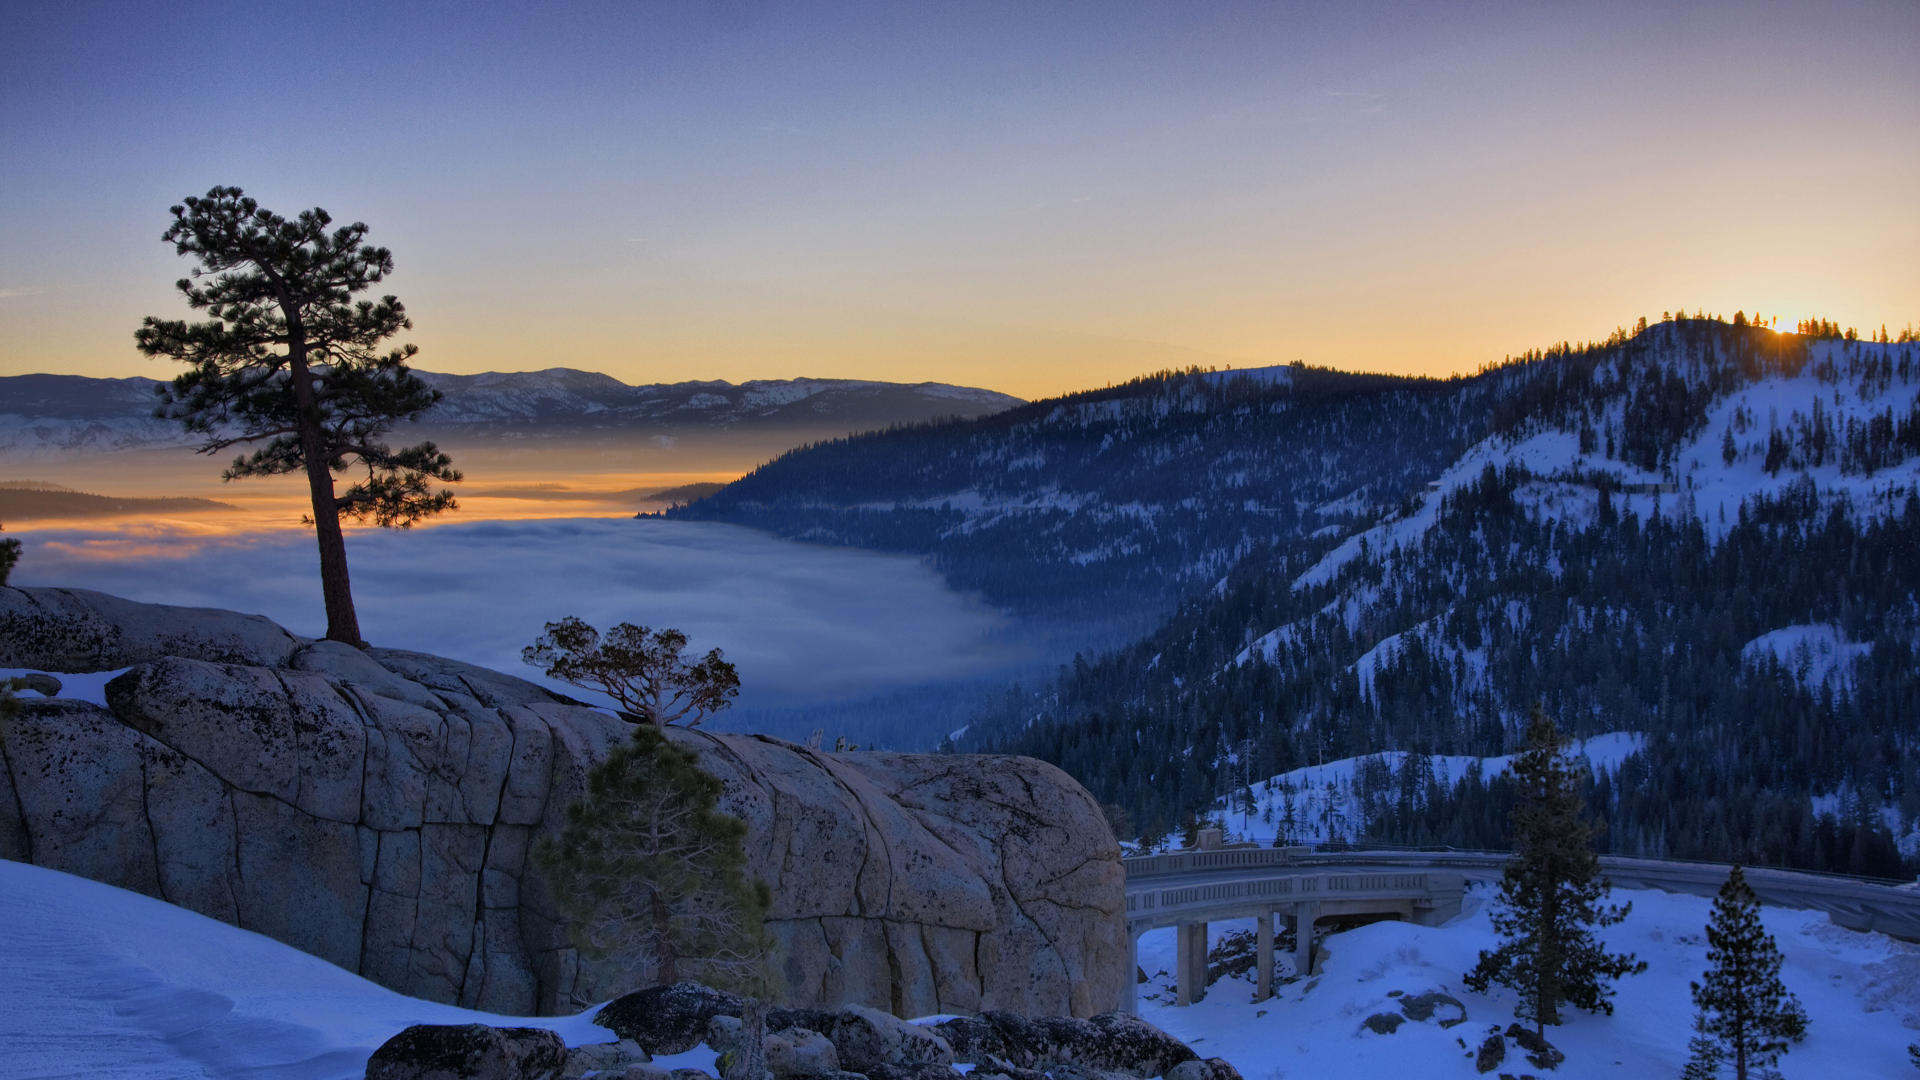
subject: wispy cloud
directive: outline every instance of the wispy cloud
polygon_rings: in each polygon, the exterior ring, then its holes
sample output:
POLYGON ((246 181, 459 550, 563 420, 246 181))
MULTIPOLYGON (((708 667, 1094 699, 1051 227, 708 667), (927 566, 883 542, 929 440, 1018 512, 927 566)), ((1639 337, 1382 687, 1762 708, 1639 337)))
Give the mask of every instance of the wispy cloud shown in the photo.
POLYGON ((45 290, 37 288, 0 288, 0 299, 11 299, 30 296, 41 295, 45 290))

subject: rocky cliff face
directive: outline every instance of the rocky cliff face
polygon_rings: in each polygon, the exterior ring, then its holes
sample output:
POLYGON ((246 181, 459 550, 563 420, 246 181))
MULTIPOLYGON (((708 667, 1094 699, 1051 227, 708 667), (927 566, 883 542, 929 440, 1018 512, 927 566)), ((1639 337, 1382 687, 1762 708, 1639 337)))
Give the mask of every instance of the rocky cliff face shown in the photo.
MULTIPOLYGON (((128 670, 107 684, 106 706, 68 698, 32 699, 0 736, 0 854, 130 888, 284 941, 407 994, 505 1013, 568 1010, 624 992, 620 964, 577 957, 527 853, 583 787, 584 774, 627 729, 623 722, 516 678, 433 656, 300 640, 259 616, 141 604, 78 590, 0 588, 0 665, 58 672, 128 670)), ((1119 1001, 1130 976, 1119 853, 1092 798, 1057 769, 1031 759, 815 751, 768 738, 675 731, 725 784, 724 808, 749 823, 749 863, 774 892, 771 928, 788 997, 798 1005, 865 1004, 907 1015, 988 1010, 1092 1016, 1119 1001)))

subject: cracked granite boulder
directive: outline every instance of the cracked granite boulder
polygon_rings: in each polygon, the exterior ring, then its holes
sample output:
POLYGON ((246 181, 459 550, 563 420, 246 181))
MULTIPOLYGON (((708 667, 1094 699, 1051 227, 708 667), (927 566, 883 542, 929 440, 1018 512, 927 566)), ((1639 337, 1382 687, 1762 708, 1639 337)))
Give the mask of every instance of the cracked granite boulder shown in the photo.
MULTIPOLYGON (((583 788, 585 773, 627 729, 624 723, 509 675, 418 653, 305 641, 254 615, 140 604, 84 590, 0 588, 0 666, 68 672, 131 669, 108 685, 106 707, 68 698, 32 699, 0 738, 0 854, 133 889, 292 944, 405 994, 511 1014, 571 1011, 635 988, 620 958, 597 963, 576 954, 528 852, 583 788)), ((799 1008, 859 1004, 908 1016, 993 1010, 1092 1017, 1122 999, 1130 972, 1119 852, 1092 797, 1057 769, 1027 758, 820 752, 770 738, 673 731, 724 784, 723 808, 747 821, 749 866, 773 891, 770 929, 786 1003, 799 1008)))

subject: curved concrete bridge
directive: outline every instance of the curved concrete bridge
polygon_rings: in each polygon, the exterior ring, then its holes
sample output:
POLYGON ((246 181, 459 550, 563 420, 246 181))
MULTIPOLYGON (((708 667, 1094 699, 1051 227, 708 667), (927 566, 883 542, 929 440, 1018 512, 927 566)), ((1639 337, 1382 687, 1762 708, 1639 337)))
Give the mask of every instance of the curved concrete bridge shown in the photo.
MULTIPOLYGON (((1127 916, 1136 959, 1139 936, 1151 929, 1176 927, 1176 1005, 1191 1004, 1205 996, 1208 922, 1231 918, 1255 918, 1258 942, 1256 999, 1272 995, 1275 918, 1289 918, 1295 933, 1294 969, 1305 974, 1313 969, 1312 926, 1320 918, 1371 914, 1438 926, 1459 913, 1468 881, 1498 879, 1509 856, 1506 852, 1394 851, 1319 853, 1307 848, 1235 847, 1125 858, 1127 916)), ((1770 905, 1826 911, 1835 925, 1920 941, 1920 884, 1752 867, 1746 877, 1760 899, 1770 905)), ((1615 885, 1714 896, 1726 879, 1729 865, 1603 856, 1602 870, 1615 885)), ((1121 1006, 1132 1009, 1134 993, 1130 990, 1121 1006)))

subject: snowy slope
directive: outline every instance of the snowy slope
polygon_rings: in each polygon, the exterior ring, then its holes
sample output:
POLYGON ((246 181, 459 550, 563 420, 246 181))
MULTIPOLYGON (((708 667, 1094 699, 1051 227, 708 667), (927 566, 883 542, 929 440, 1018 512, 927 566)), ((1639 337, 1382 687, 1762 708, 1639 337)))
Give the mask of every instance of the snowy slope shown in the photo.
POLYGON ((1872 643, 1850 641, 1839 627, 1829 624, 1787 626, 1757 637, 1742 647, 1742 658, 1749 663, 1760 663, 1770 658, 1811 690, 1830 687, 1843 692, 1853 685, 1852 664, 1872 651, 1872 643))
POLYGON ((0 954, 7 976, 0 979, 0 1076, 11 1078, 83 1076, 143 1077, 252 1076, 310 1080, 363 1076, 367 1056, 391 1035, 412 1023, 487 1023, 548 1027, 574 1045, 612 1040, 612 1032, 591 1025, 587 1016, 513 1020, 407 998, 272 940, 140 895, 43 868, 0 859, 0 954))
MULTIPOLYGON (((1366 766, 1378 765, 1389 778, 1398 775, 1409 755, 1402 751, 1385 751, 1291 770, 1251 785, 1252 810, 1238 797, 1217 804, 1212 816, 1221 819, 1229 836, 1266 843, 1283 834, 1293 843, 1323 843, 1337 838, 1356 839, 1365 830, 1365 802, 1358 776, 1366 766)), ((1587 761, 1594 770, 1615 771, 1623 760, 1643 747, 1645 736, 1636 732, 1616 732, 1572 742, 1568 753, 1587 761)), ((1432 755, 1428 758, 1435 778, 1446 788, 1477 764, 1486 780, 1505 774, 1519 755, 1476 757, 1461 755, 1432 755)))
MULTIPOLYGON (((591 1011, 570 1017, 507 1018, 404 997, 285 945, 147 897, 44 868, 0 859, 0 1070, 7 1080, 80 1076, 125 1078, 256 1077, 265 1080, 329 1080, 362 1077, 367 1057, 390 1036, 412 1023, 532 1026, 554 1029, 572 1046, 613 1040, 613 1032, 590 1024, 591 1011)), ((713 1054, 697 1050, 661 1063, 711 1069, 713 1054)))
MULTIPOLYGON (((1170 1005, 1175 931, 1150 931, 1140 941, 1140 965, 1154 978, 1142 989, 1141 1015, 1205 1054, 1226 1057, 1249 1080, 1329 1080, 1351 1077, 1477 1078, 1471 1054, 1492 1027, 1511 1024, 1515 996, 1502 988, 1480 995, 1465 990, 1460 977, 1495 940, 1482 893, 1475 891, 1464 914, 1441 929, 1388 921, 1325 937, 1318 976, 1284 985, 1273 1001, 1251 1004, 1252 979, 1216 982, 1203 1002, 1183 1009, 1170 1005), (1373 1013, 1399 1013, 1399 998, 1432 990, 1445 991, 1465 1005, 1467 1022, 1443 1028, 1444 1009, 1427 1022, 1406 1022, 1390 1035, 1375 1034, 1362 1025, 1373 1013)), ((1920 947, 1834 928, 1821 913, 1765 908, 1761 918, 1787 957, 1781 978, 1808 1010, 1811 1032, 1780 1061, 1787 1080, 1882 1080, 1912 1075, 1904 1047, 1920 1037, 1920 947)), ((1613 899, 1634 905, 1627 920, 1600 933, 1610 948, 1631 950, 1650 965, 1646 973, 1621 980, 1612 1017, 1573 1011, 1566 1025, 1548 1030, 1548 1039, 1569 1057, 1555 1073, 1540 1074, 1513 1048, 1494 1075, 1547 1074, 1561 1080, 1677 1077, 1686 1057, 1692 1010, 1688 984, 1706 969, 1704 932, 1712 901, 1651 891, 1615 890, 1613 899)), ((1210 940, 1235 929, 1252 929, 1251 919, 1211 925, 1210 940)))

